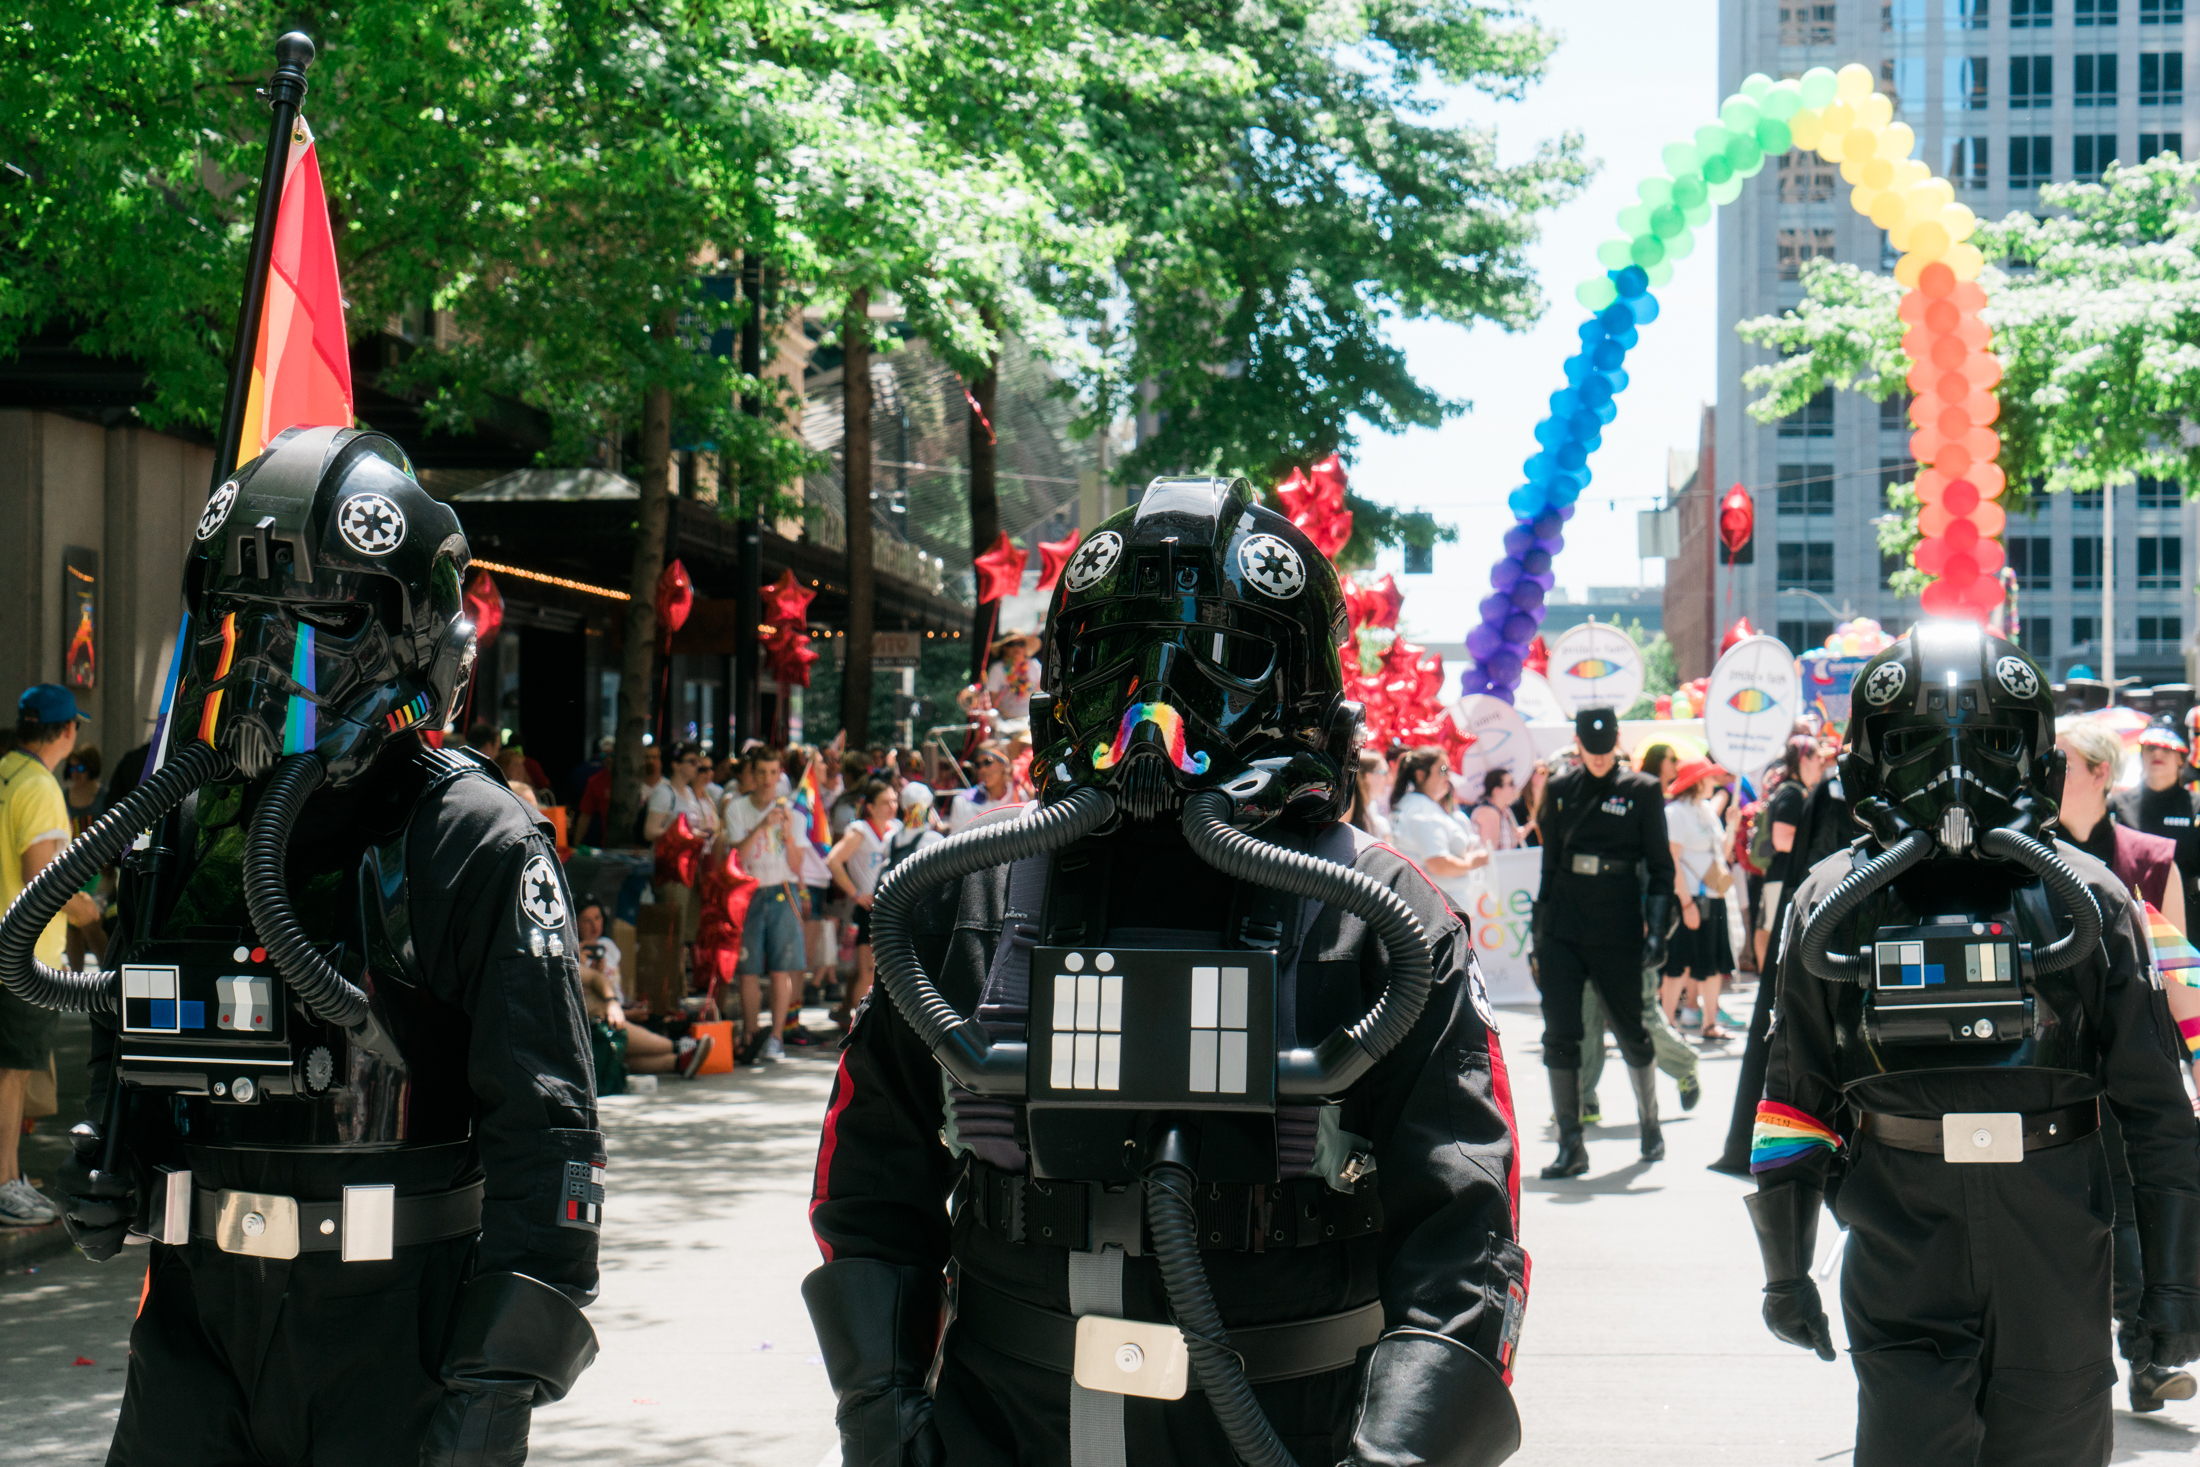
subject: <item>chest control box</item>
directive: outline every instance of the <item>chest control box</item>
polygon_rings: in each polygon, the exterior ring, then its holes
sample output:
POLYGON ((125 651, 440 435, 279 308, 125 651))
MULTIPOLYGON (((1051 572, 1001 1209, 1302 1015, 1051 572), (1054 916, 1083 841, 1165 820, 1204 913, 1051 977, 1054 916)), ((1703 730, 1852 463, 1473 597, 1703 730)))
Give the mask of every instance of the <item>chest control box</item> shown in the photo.
POLYGON ((1275 1102, 1276 1040, 1276 984, 1274 956, 1266 952, 1040 946, 1032 952, 1027 1093, 1031 1106, 1123 1110, 1273 1111, 1275 1102))
POLYGON ((119 970, 121 1010, 118 1055, 122 1079, 130 1085, 205 1094, 220 1102, 249 1104, 263 1096, 291 1095, 299 1078, 312 1089, 325 1089, 334 1077, 335 1056, 314 1039, 319 1054, 301 1067, 291 1032, 298 1019, 290 1010, 287 985, 264 949, 245 943, 244 941, 162 940, 139 947, 119 970))
POLYGON ((1878 928, 1870 956, 1872 996, 1870 1024, 1875 1041, 1885 1044, 2005 1044, 2020 1041, 2030 1033, 2031 1013, 2022 978, 2022 957, 2013 924, 2006 919, 1941 921, 1917 927, 1878 928))

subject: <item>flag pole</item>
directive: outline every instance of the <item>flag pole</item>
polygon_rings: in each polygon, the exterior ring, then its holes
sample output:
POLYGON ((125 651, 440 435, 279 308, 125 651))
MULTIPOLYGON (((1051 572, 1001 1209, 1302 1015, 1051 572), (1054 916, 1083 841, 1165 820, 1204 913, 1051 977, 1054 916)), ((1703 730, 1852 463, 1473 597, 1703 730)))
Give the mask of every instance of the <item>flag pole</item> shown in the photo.
POLYGON ((248 261, 248 267, 231 356, 231 368, 215 450, 214 467, 208 495, 235 469, 266 293, 266 286, 292 130, 307 89, 305 72, 315 58, 315 47, 308 36, 295 30, 280 37, 273 48, 279 65, 261 94, 268 99, 272 112, 248 261))

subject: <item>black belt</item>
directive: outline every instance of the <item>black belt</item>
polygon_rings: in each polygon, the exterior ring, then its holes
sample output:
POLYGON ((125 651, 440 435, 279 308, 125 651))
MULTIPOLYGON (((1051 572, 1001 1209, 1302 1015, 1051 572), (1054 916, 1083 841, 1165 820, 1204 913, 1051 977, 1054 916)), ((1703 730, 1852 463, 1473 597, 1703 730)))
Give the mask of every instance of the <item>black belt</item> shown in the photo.
MULTIPOLYGON (((478 1182, 467 1187, 440 1193, 395 1197, 390 1241, 394 1247, 403 1248, 464 1236, 480 1230, 484 1184, 478 1182)), ((340 1252, 343 1242, 343 1201, 296 1201, 298 1252, 340 1252)), ((198 1190, 193 1198, 194 1238, 215 1241, 223 1195, 221 1190, 198 1190)))
MULTIPOLYGON (((1375 1343, 1383 1331, 1382 1304, 1373 1302, 1353 1310, 1317 1318, 1270 1325, 1228 1328, 1228 1346, 1244 1360, 1247 1377, 1253 1384, 1294 1379, 1355 1366, 1359 1350, 1375 1343)), ((1032 1304, 965 1277, 957 1285, 955 1323, 968 1328, 980 1345, 1015 1359, 1063 1375, 1071 1374, 1075 1353, 1076 1317, 1032 1304)))
MULTIPOLYGON (((1276 1184, 1202 1183, 1196 1201, 1201 1250, 1263 1252, 1332 1242, 1382 1231, 1382 1206, 1371 1184, 1363 1193, 1339 1193, 1315 1176, 1276 1184)), ((972 1160, 970 1206, 977 1225, 1003 1242, 1084 1250, 1092 1248, 1095 1195, 1104 1193, 1101 1184, 1031 1178, 972 1160)), ((1125 1192, 1105 1193, 1098 1202, 1103 1213, 1139 1218, 1142 1238, 1142 1198, 1134 1187, 1125 1192)))
POLYGON ((1580 853, 1568 855, 1562 870, 1568 874, 1586 877, 1636 876, 1640 858, 1617 859, 1593 854, 1580 853))
MULTIPOLYGON (((2022 1122, 2023 1147, 2026 1153, 2062 1146, 2093 1134, 2100 1128, 2099 1102, 2095 1100, 2052 1111, 2024 1115, 2022 1122)), ((1938 1118, 1920 1118, 1867 1112, 1859 1132, 1895 1149, 1940 1156, 1945 1155, 1943 1122, 1938 1118)))

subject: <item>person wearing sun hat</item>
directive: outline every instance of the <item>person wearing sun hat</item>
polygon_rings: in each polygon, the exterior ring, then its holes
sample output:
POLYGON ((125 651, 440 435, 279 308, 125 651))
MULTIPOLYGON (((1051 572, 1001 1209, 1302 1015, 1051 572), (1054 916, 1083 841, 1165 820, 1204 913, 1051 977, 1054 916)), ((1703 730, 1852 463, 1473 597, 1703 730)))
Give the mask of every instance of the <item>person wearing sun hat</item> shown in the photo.
POLYGON ((2151 835, 2165 837, 2175 844, 2181 891, 2188 911, 2193 909, 2200 875, 2200 818, 2196 818, 2196 800, 2185 784, 2191 747, 2174 720, 2164 715, 2141 733, 2138 740, 2143 779, 2137 786, 2112 796, 2111 805, 2119 823, 2151 835))
POLYGON ((1726 871, 1721 852, 1725 829, 1708 802, 1709 793, 1732 780, 1732 774, 1707 757, 1682 761, 1670 786, 1664 817, 1675 863, 1675 887, 1681 922, 1673 931, 1663 968, 1662 1003, 1675 1023, 1686 984, 1692 980, 1699 988, 1701 1014, 1700 1035, 1707 1043, 1732 1038, 1717 1024, 1719 991, 1734 967, 1723 891, 1715 891, 1726 871))

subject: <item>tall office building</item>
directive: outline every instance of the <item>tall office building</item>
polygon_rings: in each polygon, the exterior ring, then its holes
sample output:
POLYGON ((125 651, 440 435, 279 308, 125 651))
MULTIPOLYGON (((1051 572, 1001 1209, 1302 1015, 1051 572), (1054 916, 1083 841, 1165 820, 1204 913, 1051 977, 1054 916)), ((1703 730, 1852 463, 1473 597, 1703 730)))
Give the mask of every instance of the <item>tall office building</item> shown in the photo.
MULTIPOLYGON (((1792 78, 1815 66, 1867 65, 1918 138, 1918 153, 1955 186, 1957 198, 1986 218, 2037 208, 2040 183, 2095 178, 2107 163, 2200 146, 2200 75, 2189 104, 2183 69, 2196 40, 2183 0, 1722 0, 1720 95, 1731 94, 1750 73, 1792 78)), ((1733 335, 1734 323, 1795 306, 1803 262, 1821 256, 1890 272, 1897 259, 1882 230, 1850 209, 1838 166, 1797 150, 1775 160, 1720 216, 1720 336, 1715 489, 1744 483, 1758 503, 1754 564, 1719 570, 1719 600, 1797 647, 1821 642, 1841 610, 1900 625, 1917 615, 1916 600, 1891 591, 1874 524, 1887 510, 1885 487, 1912 477, 1906 401, 1828 392, 1776 425, 1750 418, 1742 373, 1774 355, 1733 335)), ((2016 574, 2021 640, 2060 677, 2075 663, 2101 664, 2103 567, 2112 567, 2117 674, 2148 682, 2182 680, 2195 625, 2196 515, 2177 485, 2139 482, 2115 491, 2113 558, 2105 555, 2101 495, 2037 498, 2033 514, 2012 518, 2004 538, 2016 574)))

